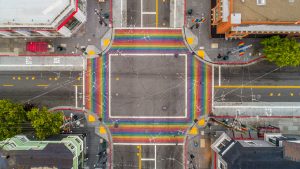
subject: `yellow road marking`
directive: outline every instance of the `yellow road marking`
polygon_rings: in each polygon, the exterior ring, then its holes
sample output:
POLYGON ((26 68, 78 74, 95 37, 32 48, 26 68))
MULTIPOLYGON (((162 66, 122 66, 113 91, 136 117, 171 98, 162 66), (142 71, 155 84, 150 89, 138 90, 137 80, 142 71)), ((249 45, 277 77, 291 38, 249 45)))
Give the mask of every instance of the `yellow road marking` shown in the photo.
POLYGON ((213 86, 216 88, 249 88, 264 89, 300 89, 300 86, 263 86, 265 85, 259 86, 250 86, 234 85, 225 85, 221 86, 213 86))
POLYGON ((4 84, 1 86, 6 87, 11 87, 15 85, 11 84, 4 84))
POLYGON ((142 157, 142 147, 140 144, 138 147, 137 145, 138 153, 137 152, 138 160, 138 169, 142 169, 142 159, 141 161, 142 157))
POLYGON ((156 27, 158 27, 158 0, 156 0, 156 27))
POLYGON ((48 87, 50 85, 46 84, 38 84, 35 86, 42 87, 48 87))
POLYGON ((189 134, 192 135, 197 135, 198 133, 198 128, 195 126, 194 126, 189 130, 189 134))
POLYGON ((96 118, 92 115, 88 115, 88 121, 91 122, 95 122, 96 120, 96 118))

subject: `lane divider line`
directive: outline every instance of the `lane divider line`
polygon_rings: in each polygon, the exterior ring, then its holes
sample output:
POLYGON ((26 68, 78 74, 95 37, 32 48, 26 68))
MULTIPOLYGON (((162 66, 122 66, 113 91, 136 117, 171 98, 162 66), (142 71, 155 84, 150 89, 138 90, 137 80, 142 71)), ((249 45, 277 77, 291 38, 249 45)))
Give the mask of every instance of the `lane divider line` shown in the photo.
POLYGON ((50 85, 46 84, 38 84, 35 86, 42 87, 48 87, 50 85))
POLYGON ((4 84, 1 86, 6 87, 13 87, 15 85, 13 84, 4 84))

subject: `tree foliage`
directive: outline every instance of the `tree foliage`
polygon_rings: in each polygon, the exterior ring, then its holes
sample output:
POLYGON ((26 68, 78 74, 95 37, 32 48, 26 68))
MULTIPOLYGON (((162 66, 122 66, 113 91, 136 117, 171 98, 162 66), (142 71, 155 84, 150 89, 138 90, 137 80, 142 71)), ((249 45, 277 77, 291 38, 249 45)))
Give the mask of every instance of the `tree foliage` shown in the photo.
POLYGON ((273 62, 277 65, 281 67, 284 66, 299 66, 300 64, 300 44, 294 39, 285 38, 281 38, 278 36, 274 36, 263 40, 261 43, 264 46, 263 51, 264 55, 266 56, 269 61, 273 62))
POLYGON ((8 100, 0 100, 0 141, 15 136, 25 131, 21 129, 31 127, 33 128, 38 139, 44 139, 52 135, 59 134, 60 132, 60 128, 63 123, 63 113, 55 113, 49 112, 44 106, 41 110, 32 104, 28 105, 28 104, 23 105, 15 103, 8 100))
POLYGON ((22 105, 14 103, 8 100, 0 100, 0 140, 3 140, 7 138, 13 137, 13 136, 21 133, 22 131, 22 125, 26 120, 26 113, 24 110, 22 105))
POLYGON ((48 111, 47 108, 44 107, 40 109, 38 108, 34 108, 30 110, 27 114, 28 119, 31 121, 31 124, 35 131, 35 134, 38 139, 44 139, 52 135, 59 134, 60 132, 60 128, 63 124, 63 114, 61 113, 53 113, 48 111))

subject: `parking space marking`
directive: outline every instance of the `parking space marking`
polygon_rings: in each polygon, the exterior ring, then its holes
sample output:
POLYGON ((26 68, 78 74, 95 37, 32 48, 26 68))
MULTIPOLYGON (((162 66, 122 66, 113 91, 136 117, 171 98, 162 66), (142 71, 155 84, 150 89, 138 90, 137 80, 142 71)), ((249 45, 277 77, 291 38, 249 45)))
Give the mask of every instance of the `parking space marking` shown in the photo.
POLYGON ((156 12, 142 12, 142 14, 156 14, 156 12))
POLYGON ((156 27, 158 27, 158 0, 156 0, 156 27))
POLYGON ((140 53, 142 54, 137 53, 127 54, 129 53, 125 54, 109 54, 109 74, 108 72, 109 80, 108 90, 109 96, 108 102, 109 104, 109 109, 108 115, 109 113, 109 118, 146 118, 150 119, 169 118, 173 119, 180 118, 187 118, 187 97, 187 83, 188 65, 187 66, 188 59, 187 61, 188 57, 187 54, 179 54, 179 56, 184 56, 185 58, 185 109, 184 116, 112 116, 111 113, 111 56, 138 56, 142 57, 147 56, 174 56, 174 54, 173 53, 165 54, 157 54, 159 53, 153 54, 140 53))

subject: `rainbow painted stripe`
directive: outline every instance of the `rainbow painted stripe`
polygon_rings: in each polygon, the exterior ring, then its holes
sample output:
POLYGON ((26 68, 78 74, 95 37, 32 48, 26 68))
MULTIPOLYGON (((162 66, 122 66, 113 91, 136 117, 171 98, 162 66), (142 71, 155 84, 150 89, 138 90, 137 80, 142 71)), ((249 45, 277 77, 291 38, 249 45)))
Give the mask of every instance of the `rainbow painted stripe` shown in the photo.
POLYGON ((87 60, 86 87, 86 108, 102 117, 103 121, 107 124, 112 134, 113 142, 140 143, 146 142, 167 143, 182 143, 184 140, 184 134, 188 127, 192 124, 194 119, 211 111, 211 74, 212 68, 209 66, 197 60, 186 48, 182 36, 181 30, 176 29, 174 30, 127 30, 115 30, 114 40, 111 49, 101 57, 93 59, 87 60), (151 119, 141 119, 143 118, 136 119, 126 118, 118 119, 108 117, 108 101, 109 97, 108 84, 108 72, 109 74, 108 60, 109 54, 122 53, 146 53, 178 53, 187 54, 188 58, 188 85, 187 89, 188 95, 188 103, 187 118, 151 119))

